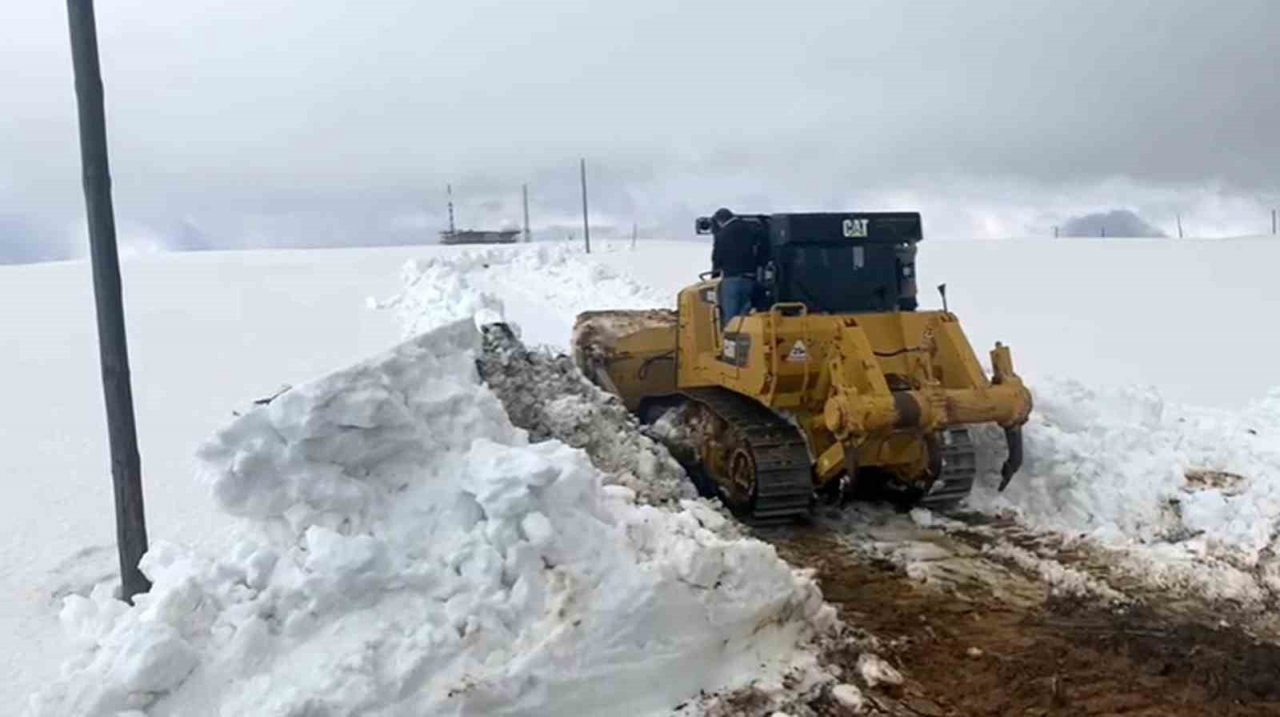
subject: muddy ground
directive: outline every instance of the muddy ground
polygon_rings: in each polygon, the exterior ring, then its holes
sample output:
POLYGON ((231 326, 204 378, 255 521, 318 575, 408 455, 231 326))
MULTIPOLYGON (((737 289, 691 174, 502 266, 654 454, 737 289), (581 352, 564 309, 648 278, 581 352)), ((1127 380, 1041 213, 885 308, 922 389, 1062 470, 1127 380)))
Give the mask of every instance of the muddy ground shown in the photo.
MULTIPOLYGON (((836 520, 820 520, 813 526, 757 531, 791 563, 815 570, 825 596, 847 622, 875 634, 882 642, 880 652, 906 674, 907 683, 886 695, 885 712, 933 715, 1280 715, 1280 644, 1248 635, 1225 607, 1168 600, 1125 583, 1122 591, 1107 583, 1112 577, 1092 564, 1072 581, 1046 580, 1043 564, 1007 559, 996 547, 1010 537, 1001 526, 926 528, 890 511, 866 506, 836 520)), ((1068 559, 1060 569, 1075 571, 1068 559)))

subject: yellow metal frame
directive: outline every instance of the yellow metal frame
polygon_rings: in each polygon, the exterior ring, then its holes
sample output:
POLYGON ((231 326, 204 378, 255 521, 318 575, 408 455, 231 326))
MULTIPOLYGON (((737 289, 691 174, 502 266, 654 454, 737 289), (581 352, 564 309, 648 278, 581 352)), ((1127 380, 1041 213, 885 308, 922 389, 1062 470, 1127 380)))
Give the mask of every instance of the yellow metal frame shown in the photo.
POLYGON ((619 395, 633 408, 645 399, 697 388, 722 387, 750 398, 780 413, 789 415, 805 434, 812 453, 817 483, 829 482, 844 472, 849 451, 856 453, 857 465, 886 468, 908 482, 922 476, 929 466, 924 437, 950 427, 991 422, 1012 430, 1024 424, 1031 409, 1031 395, 1015 372, 1009 348, 998 343, 990 354, 992 375, 988 378, 954 314, 945 311, 893 312, 831 315, 811 313, 803 304, 776 304, 768 310, 734 318, 726 329, 734 336, 734 356, 727 356, 716 308, 718 279, 688 286, 678 297, 678 324, 672 331, 643 331, 623 338, 615 349, 618 359, 605 368, 619 395), (675 351, 674 373, 657 381, 648 374, 642 382, 632 372, 645 358, 675 351), (800 361, 789 355, 798 340, 806 354, 800 361), (745 336, 746 356, 739 354, 745 336))

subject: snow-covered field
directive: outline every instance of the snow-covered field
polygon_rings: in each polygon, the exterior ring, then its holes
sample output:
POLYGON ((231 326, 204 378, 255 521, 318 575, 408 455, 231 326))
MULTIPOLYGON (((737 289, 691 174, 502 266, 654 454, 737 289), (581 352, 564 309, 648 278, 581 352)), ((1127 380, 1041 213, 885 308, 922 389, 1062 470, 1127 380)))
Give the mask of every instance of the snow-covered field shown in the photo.
MULTIPOLYGON (((149 525, 153 537, 198 544, 216 540, 226 522, 194 481, 196 447, 252 400, 275 393, 282 384, 317 377, 391 346, 400 336, 395 318, 368 310, 362 300, 397 286, 401 266, 418 251, 384 250, 140 256, 127 259, 124 270, 135 396, 143 458, 149 525)), ((6 596, 0 603, 0 633, 6 636, 0 655, 0 691, 6 704, 19 704, 25 694, 55 673, 65 653, 48 640, 57 630, 57 597, 91 584, 114 571, 114 528, 90 274, 87 264, 76 262, 0 268, 0 389, 7 410, 0 436, 5 534, 0 546, 0 573, 6 596)))
MULTIPOLYGON (((412 666, 485 681, 458 700, 565 698, 564 705, 591 705, 592 695, 520 666, 493 673, 511 644, 453 645, 456 626, 431 622, 369 647, 366 664, 328 665, 310 649, 335 615, 365 614, 345 638, 363 644, 445 590, 507 630, 556 653, 558 632, 533 617, 540 611, 492 574, 494 558, 463 558, 476 572, 438 573, 440 557, 463 546, 520 564, 522 554, 561 550, 568 574, 578 568, 600 578, 595 598, 640 577, 623 568, 639 550, 664 571, 698 570, 707 549, 741 569, 738 546, 664 512, 680 556, 662 553, 643 537, 655 521, 570 454, 522 447, 498 415, 472 426, 466 437, 493 441, 481 452, 447 430, 464 412, 439 416, 437 386, 399 366, 394 352, 290 394, 266 409, 230 423, 254 399, 338 371, 416 334, 475 314, 519 322, 527 342, 565 346, 574 314, 585 308, 631 308, 665 303, 706 264, 706 244, 646 241, 636 250, 605 244, 589 259, 564 244, 496 249, 420 248, 152 256, 129 259, 124 270, 152 543, 172 543, 152 558, 159 584, 150 634, 126 628, 140 616, 116 617, 103 599, 72 600, 68 623, 103 650, 79 655, 100 693, 73 681, 50 693, 53 714, 66 694, 112 701, 131 678, 171 684, 192 675, 166 709, 175 714, 218 684, 241 684, 251 696, 273 683, 336 671, 351 681, 329 685, 349 706, 389 690, 431 690, 412 666), (496 501, 490 528, 428 516, 418 522, 445 529, 457 544, 435 545, 409 528, 433 490, 453 501, 496 501), (380 393, 390 386, 434 397, 395 420, 386 445, 352 446, 344 426, 380 425, 395 402, 380 393), (372 478, 360 486, 295 480, 315 467, 287 448, 297 443, 338 464, 351 459, 372 478), (584 558, 556 536, 589 524, 600 550, 584 558), (257 678, 228 671, 234 649, 264 654, 257 678), (291 628, 233 635, 263 610, 291 628), (373 542, 356 543, 332 531, 343 519, 366 526, 373 542), (237 482, 265 465, 290 483, 237 482), (539 489, 563 484, 573 498, 548 502, 539 489), (202 466, 218 489, 216 502, 195 478, 202 466), (442 477, 438 483, 405 481, 406 470, 442 477), (438 452, 404 448, 428 433, 438 452), (404 503, 387 500, 388 485, 407 485, 404 503), (139 670, 142 655, 169 669, 139 670), (262 577, 265 562, 293 566, 262 577), (195 461, 195 448, 217 434, 218 439, 195 461), (619 526, 649 524, 639 538, 619 526), (421 585, 402 585, 405 572, 421 577, 421 585), (118 641, 104 637, 111 625, 122 626, 118 641), (352 385, 367 387, 343 405, 352 385), (274 430, 283 445, 262 442, 274 430)), ((1280 286, 1271 280, 1280 244, 1263 238, 1221 241, 1107 240, 936 242, 921 246, 922 288, 947 281, 951 305, 979 350, 1004 339, 1036 394, 1037 412, 1027 432, 1028 465, 1005 496, 978 493, 975 506, 1018 511, 1033 524, 1123 543, 1146 543, 1151 554, 1179 560, 1219 556, 1244 566, 1269 559, 1280 514, 1280 398, 1271 395, 1269 308, 1280 305, 1280 286)), ((12 705, 54 680, 59 662, 75 653, 57 627, 61 596, 86 593, 113 570, 111 506, 87 267, 74 263, 0 268, 0 376, 10 412, 0 436, 8 538, 2 549, 0 696, 12 705)), ((686 596, 651 575, 654 599, 673 601, 653 616, 717 615, 703 637, 739 638, 742 616, 708 601, 690 608, 686 596)), ((452 370, 448 392, 472 406, 493 402, 457 364, 469 338, 448 334, 443 354, 432 341, 418 348, 452 370)), ((607 656, 637 643, 594 640, 591 630, 610 623, 606 603, 583 606, 585 653, 609 676, 626 670, 607 656)), ((748 561, 786 602, 804 590, 762 557, 748 561)), ((662 696, 733 684, 727 676, 686 670, 688 680, 662 696)), ((775 645, 770 656, 799 655, 775 645)))

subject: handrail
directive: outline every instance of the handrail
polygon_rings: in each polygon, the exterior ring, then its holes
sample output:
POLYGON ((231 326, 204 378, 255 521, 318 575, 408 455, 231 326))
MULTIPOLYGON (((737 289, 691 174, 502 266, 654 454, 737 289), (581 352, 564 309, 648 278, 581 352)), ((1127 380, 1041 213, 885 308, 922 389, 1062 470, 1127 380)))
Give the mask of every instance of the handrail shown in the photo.
MULTIPOLYGON (((768 403, 771 407, 774 403, 780 381, 780 364, 782 351, 777 345, 778 328, 777 323, 784 316, 786 311, 795 311, 797 316, 803 319, 808 316, 808 306, 801 302, 777 302, 770 307, 769 313, 770 334, 768 344, 771 351, 771 379, 768 403)), ((810 370, 809 361, 805 361, 802 391, 807 390, 810 370)), ((808 322, 804 320, 803 325, 805 330, 806 350, 808 345, 808 322)))
MULTIPOLYGON (((808 315, 807 310, 799 316, 802 323, 802 333, 805 344, 806 353, 812 351, 813 343, 810 333, 810 325, 807 319, 808 315)), ((807 355, 804 364, 804 370, 801 389, 802 401, 809 389, 811 356, 807 355)))
POLYGON ((770 369, 769 380, 770 386, 767 405, 772 407, 776 396, 778 383, 779 357, 780 350, 777 344, 777 320, 781 317, 776 304, 769 310, 769 336, 766 346, 770 353, 770 369))
POLYGON ((770 313, 780 313, 786 310, 798 310, 800 316, 804 316, 808 314, 808 309, 807 304, 800 302, 777 302, 772 305, 770 309, 770 313))
POLYGON ((723 334, 725 329, 727 329, 727 322, 723 322, 721 318, 722 309, 719 300, 718 292, 717 297, 712 309, 711 314, 713 346, 713 351, 716 356, 720 355, 723 349, 723 334))

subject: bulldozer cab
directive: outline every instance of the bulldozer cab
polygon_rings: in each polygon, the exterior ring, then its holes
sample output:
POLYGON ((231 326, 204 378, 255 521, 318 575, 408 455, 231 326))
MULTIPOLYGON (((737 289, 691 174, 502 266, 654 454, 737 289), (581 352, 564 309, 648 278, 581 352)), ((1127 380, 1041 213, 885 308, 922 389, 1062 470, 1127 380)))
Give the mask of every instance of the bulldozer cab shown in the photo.
MULTIPOLYGON (((899 310, 910 311, 917 309, 915 269, 916 244, 923 238, 919 213, 793 213, 739 217, 758 223, 768 235, 769 259, 761 272, 762 295, 754 302, 756 309, 765 310, 775 304, 802 304, 812 313, 867 313, 899 310)), ((700 218, 695 226, 699 233, 711 233, 711 219, 700 218)))

